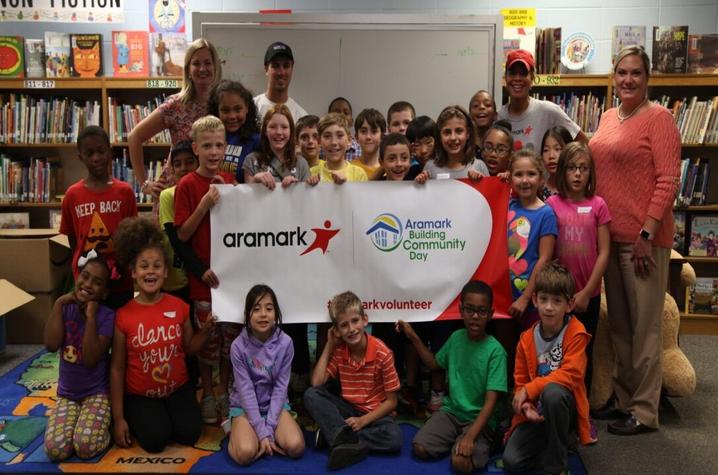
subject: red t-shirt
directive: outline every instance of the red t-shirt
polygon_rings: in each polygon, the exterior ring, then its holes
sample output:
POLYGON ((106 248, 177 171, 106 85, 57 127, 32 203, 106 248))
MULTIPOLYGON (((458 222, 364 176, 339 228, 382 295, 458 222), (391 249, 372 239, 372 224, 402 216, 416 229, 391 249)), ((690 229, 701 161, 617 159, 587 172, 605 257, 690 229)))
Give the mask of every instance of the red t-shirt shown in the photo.
MULTIPOLYGON (((85 252, 94 249, 105 257, 111 269, 115 264, 115 256, 112 239, 112 235, 117 228, 120 221, 125 218, 137 215, 137 208, 133 190, 127 183, 113 179, 110 187, 102 191, 92 191, 86 187, 83 179, 69 187, 62 202, 62 215, 60 232, 69 236, 73 236, 77 241, 77 246, 74 250, 72 263, 73 275, 77 277, 77 262, 80 255, 85 252)), ((130 289, 132 285, 130 274, 124 269, 116 269, 123 277, 119 283, 112 285, 112 290, 117 291, 130 289)))
POLYGON ((115 327, 125 335, 126 357, 125 388, 126 393, 155 398, 166 398, 188 381, 183 340, 184 325, 189 317, 189 306, 182 300, 169 294, 163 294, 161 299, 153 305, 144 305, 133 299, 116 312, 115 327))
MULTIPOLYGON (((184 176, 176 186, 175 195, 175 228, 178 229, 190 217, 213 182, 213 178, 204 177, 195 171, 184 176)), ((204 216, 190 240, 190 244, 198 257, 209 266, 211 254, 210 255, 211 237, 210 216, 208 211, 204 216)), ((194 301, 200 300, 210 301, 210 287, 189 272, 189 298, 194 301)))

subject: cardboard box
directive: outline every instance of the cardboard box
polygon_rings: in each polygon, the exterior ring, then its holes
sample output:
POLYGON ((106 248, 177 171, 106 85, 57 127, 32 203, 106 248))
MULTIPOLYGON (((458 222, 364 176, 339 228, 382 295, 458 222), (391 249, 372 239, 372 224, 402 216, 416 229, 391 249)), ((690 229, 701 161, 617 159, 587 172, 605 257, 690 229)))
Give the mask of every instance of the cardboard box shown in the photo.
POLYGON ((4 352, 6 345, 6 321, 9 313, 18 308, 19 308, 35 299, 33 296, 25 292, 8 281, 4 279, 0 279, 0 353, 4 352))
POLYGON ((47 318, 49 318, 54 302, 61 294, 57 292, 50 293, 31 293, 33 299, 27 303, 12 310, 4 316, 6 326, 7 342, 11 344, 42 344, 44 337, 44 329, 47 318))
POLYGON ((6 229, 0 231, 0 278, 5 278, 28 293, 46 293, 61 290, 71 271, 70 263, 72 255, 67 236, 59 234, 53 229, 6 229))

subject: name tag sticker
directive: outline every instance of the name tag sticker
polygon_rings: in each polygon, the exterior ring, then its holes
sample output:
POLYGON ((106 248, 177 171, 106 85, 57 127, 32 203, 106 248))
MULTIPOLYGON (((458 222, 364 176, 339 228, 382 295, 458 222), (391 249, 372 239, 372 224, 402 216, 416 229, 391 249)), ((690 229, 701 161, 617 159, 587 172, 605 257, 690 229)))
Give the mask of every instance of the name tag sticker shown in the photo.
POLYGON ((170 318, 174 319, 176 316, 176 312, 174 311, 163 312, 164 317, 169 318, 170 318))
POLYGON ((450 174, 448 173, 438 173, 436 179, 441 180, 451 179, 450 178, 450 174))
POLYGON ((592 208, 591 206, 586 206, 584 207, 579 207, 577 208, 577 212, 580 214, 586 214, 591 212, 592 208))

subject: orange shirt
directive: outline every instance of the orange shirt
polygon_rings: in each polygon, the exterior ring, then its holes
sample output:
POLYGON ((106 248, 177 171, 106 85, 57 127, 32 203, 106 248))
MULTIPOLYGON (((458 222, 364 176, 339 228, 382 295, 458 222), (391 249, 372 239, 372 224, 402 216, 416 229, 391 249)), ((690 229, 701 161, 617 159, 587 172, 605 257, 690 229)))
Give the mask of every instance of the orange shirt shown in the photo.
POLYGON ((386 393, 399 391, 400 387, 399 379, 394 364, 393 352, 379 339, 367 334, 367 346, 364 360, 359 362, 351 358, 348 347, 344 344, 336 348, 328 363, 326 371, 331 378, 339 378, 342 391, 342 397, 360 411, 366 413, 371 412, 387 399, 386 393))

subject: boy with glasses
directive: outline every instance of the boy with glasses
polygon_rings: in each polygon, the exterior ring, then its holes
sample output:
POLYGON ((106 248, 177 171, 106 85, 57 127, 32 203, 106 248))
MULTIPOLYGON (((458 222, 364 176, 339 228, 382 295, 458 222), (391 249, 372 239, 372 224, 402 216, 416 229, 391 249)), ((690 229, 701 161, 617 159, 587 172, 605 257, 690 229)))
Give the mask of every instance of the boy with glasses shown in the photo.
POLYGON ((491 287, 481 281, 471 281, 462 288, 460 308, 465 328, 455 332, 435 355, 431 353, 414 331, 409 323, 399 320, 396 325, 398 331, 404 332, 417 351, 422 361, 432 370, 441 368, 445 370, 448 378, 449 395, 445 397, 440 410, 434 413, 413 439, 413 451, 419 459, 438 458, 451 451, 451 464, 453 469, 460 473, 469 473, 483 468, 487 462, 496 437, 499 411, 495 410, 501 394, 507 391, 506 351, 495 338, 486 334, 486 324, 493 314, 493 299, 491 287))

